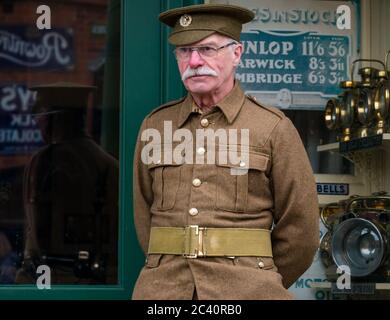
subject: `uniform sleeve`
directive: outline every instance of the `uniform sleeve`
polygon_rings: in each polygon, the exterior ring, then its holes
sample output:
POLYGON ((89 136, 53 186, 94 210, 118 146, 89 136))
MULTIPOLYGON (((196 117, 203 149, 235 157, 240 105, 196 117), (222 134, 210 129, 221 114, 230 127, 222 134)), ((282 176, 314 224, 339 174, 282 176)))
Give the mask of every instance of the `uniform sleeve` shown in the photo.
POLYGON ((36 157, 33 157, 29 164, 28 163, 24 171, 23 186, 23 196, 25 219, 25 240, 24 255, 24 259, 28 259, 34 256, 39 255, 39 249, 36 234, 35 212, 33 204, 30 200, 31 194, 35 186, 32 183, 32 178, 36 173, 36 157))
POLYGON ((273 252, 275 264, 283 278, 283 283, 286 288, 290 287, 310 266, 319 244, 319 231, 318 200, 313 172, 305 149, 297 131, 294 126, 288 118, 283 118, 275 128, 271 138, 272 156, 271 182, 273 186, 274 202, 274 227, 272 233, 273 252))
POLYGON ((133 173, 133 195, 134 217, 134 221, 137 234, 138 240, 144 253, 147 254, 151 223, 151 214, 150 209, 153 202, 152 178, 149 172, 147 165, 142 162, 141 155, 142 149, 146 143, 141 141, 141 134, 146 128, 146 120, 144 120, 138 135, 134 156, 133 173))

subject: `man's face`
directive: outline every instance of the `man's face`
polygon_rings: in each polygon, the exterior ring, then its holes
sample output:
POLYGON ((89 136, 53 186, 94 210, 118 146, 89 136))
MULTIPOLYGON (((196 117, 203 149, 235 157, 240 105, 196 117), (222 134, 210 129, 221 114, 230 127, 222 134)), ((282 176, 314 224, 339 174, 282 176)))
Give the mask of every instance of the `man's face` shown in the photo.
POLYGON ((34 119, 37 125, 41 132, 43 140, 47 143, 50 141, 52 125, 52 115, 50 114, 45 114, 49 111, 46 107, 41 107, 35 111, 39 114, 34 116, 34 119))
MULTIPOLYGON (((238 43, 226 47, 221 49, 212 57, 203 56, 196 50, 190 51, 188 59, 178 59, 178 64, 179 70, 185 86, 188 91, 199 95, 213 93, 224 93, 231 85, 234 81, 234 71, 239 62, 242 51, 242 46, 238 43), (191 75, 187 78, 183 79, 186 72, 191 75), (201 75, 195 74, 200 73, 201 75)), ((207 46, 213 48, 219 48, 235 41, 218 34, 214 34, 204 39, 188 46, 178 46, 176 49, 192 47, 202 47, 207 46)))

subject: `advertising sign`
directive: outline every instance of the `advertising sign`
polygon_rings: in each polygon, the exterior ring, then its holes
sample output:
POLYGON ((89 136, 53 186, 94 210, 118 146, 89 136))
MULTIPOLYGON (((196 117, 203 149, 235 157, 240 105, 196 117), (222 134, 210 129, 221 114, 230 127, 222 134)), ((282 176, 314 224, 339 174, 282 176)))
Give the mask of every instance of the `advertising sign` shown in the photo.
POLYGON ((244 50, 241 62, 237 70, 236 76, 247 94, 254 96, 259 102, 284 109, 303 110, 324 110, 327 100, 332 97, 336 97, 341 91, 339 87, 340 81, 349 79, 351 63, 358 55, 358 9, 356 1, 323 1, 301 0, 296 1, 280 0, 238 0, 234 1, 209 1, 213 3, 227 3, 246 7, 256 13, 253 21, 245 25, 241 38, 244 50))
POLYGON ((24 68, 44 70, 67 70, 73 67, 74 62, 73 43, 73 29, 54 28, 50 30, 39 30, 36 28, 24 26, 0 26, 0 69, 17 69, 24 68))
POLYGON ((31 111, 31 106, 35 98, 33 92, 29 91, 24 85, 18 84, 11 84, 9 85, 0 85, 0 155, 6 156, 13 155, 29 154, 37 150, 44 144, 41 133, 30 113, 31 111))

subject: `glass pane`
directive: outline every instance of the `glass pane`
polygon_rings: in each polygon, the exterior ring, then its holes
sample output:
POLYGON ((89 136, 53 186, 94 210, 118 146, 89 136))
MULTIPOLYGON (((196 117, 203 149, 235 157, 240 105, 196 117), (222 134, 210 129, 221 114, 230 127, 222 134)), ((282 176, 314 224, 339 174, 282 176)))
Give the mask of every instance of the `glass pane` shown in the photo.
POLYGON ((292 121, 296 127, 304 144, 310 160, 314 173, 323 174, 353 174, 353 164, 338 153, 322 152, 317 152, 317 146, 323 144, 332 143, 336 141, 335 133, 326 128, 324 118, 324 111, 285 110, 284 110, 283 111, 292 121))
POLYGON ((44 7, 37 14, 38 1, 0 1, 0 284, 36 283, 38 277, 50 272, 51 284, 117 284, 118 187, 119 111, 120 0, 89 0, 65 1, 47 0, 44 7))

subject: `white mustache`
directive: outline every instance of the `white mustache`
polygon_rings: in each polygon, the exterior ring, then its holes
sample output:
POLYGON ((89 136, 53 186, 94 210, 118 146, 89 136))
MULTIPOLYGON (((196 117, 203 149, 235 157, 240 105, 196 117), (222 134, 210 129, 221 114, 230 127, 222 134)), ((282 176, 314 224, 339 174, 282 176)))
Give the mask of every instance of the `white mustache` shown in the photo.
POLYGON ((195 76, 202 76, 204 75, 217 77, 218 75, 218 73, 210 68, 206 66, 204 66, 194 69, 190 67, 187 68, 182 75, 182 81, 184 81, 190 77, 195 76))

